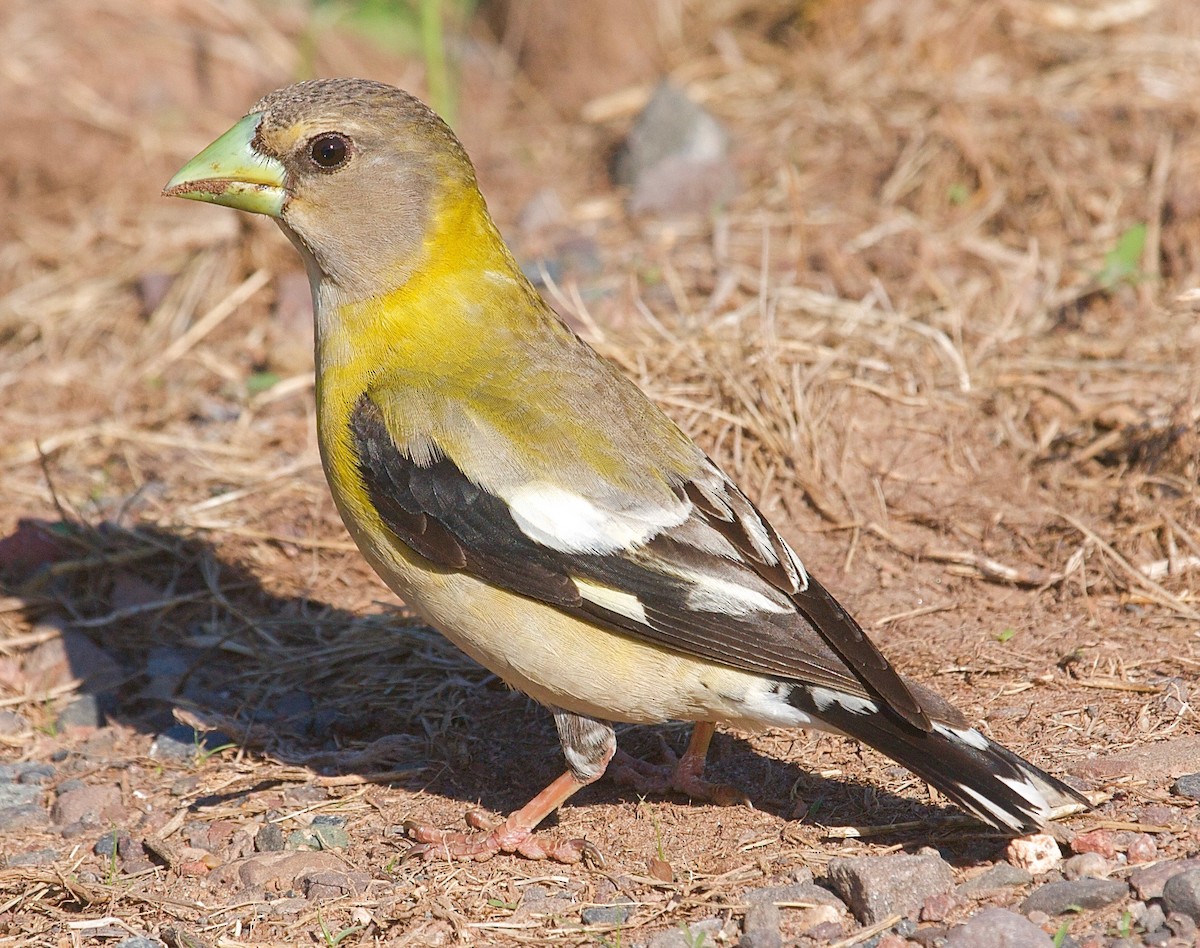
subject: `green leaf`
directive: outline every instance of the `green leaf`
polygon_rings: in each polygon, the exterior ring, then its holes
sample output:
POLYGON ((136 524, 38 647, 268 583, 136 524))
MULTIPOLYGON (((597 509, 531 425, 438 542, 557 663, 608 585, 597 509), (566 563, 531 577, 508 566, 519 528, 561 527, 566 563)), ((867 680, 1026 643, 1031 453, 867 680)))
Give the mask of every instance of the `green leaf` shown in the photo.
POLYGON ((1097 278, 1103 288, 1110 289, 1121 283, 1132 283, 1141 278, 1141 263, 1144 250, 1147 231, 1146 223, 1139 223, 1125 230, 1119 237, 1115 248, 1106 255, 1104 265, 1097 278))
POLYGON ((256 395, 266 391, 275 386, 282 378, 276 373, 268 371, 253 373, 246 381, 246 386, 247 390, 250 395, 256 395))

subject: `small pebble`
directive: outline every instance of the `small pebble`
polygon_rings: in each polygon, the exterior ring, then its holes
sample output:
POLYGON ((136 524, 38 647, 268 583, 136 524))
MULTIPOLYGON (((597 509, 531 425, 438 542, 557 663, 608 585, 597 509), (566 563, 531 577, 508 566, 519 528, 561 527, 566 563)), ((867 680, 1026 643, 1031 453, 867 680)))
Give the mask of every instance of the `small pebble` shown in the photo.
POLYGON ((1009 844, 1006 855, 1008 862, 1014 866, 1025 870, 1034 876, 1043 874, 1058 867, 1062 860, 1061 851, 1056 840, 1048 834, 1041 833, 1014 839, 1009 844))
POLYGON ((1071 844, 1072 850, 1077 853, 1093 852, 1099 854, 1107 859, 1113 859, 1117 852, 1117 840, 1111 831, 1100 829, 1076 835, 1071 844))
POLYGON ((25 718, 19 713, 8 709, 0 709, 0 735, 7 736, 14 736, 23 733, 29 729, 29 725, 25 718))
POLYGON ((841 937, 842 931, 842 919, 844 912, 831 905, 817 905, 811 908, 796 910, 796 914, 792 918, 798 931, 810 934, 818 929, 829 931, 831 926, 836 926, 837 934, 834 940, 841 937))
POLYGON ((162 948, 162 943, 156 940, 142 936, 134 936, 123 940, 117 943, 115 948, 162 948))
POLYGON ((1032 880, 1032 875, 1025 869, 1016 867, 1004 860, 995 864, 982 874, 959 885, 956 891, 962 897, 973 899, 983 899, 999 893, 1006 889, 1028 885, 1032 880))
POLYGON ((1142 809, 1140 816, 1140 822, 1157 825, 1171 825, 1181 818, 1181 808, 1157 804, 1153 804, 1142 809))
POLYGON ((260 852, 272 852, 283 851, 285 847, 285 838, 281 827, 274 823, 268 823, 261 827, 255 835, 254 840, 255 849, 260 852))
POLYGON ((56 725, 59 731, 66 731, 70 729, 97 729, 103 727, 106 722, 105 715, 98 695, 91 693, 84 693, 67 705, 59 714, 56 719, 56 725))
POLYGON ((16 807, 40 803, 46 792, 39 787, 34 785, 11 783, 0 783, 0 808, 16 807))
POLYGON ((648 212, 671 216, 692 213, 705 213, 737 191, 737 176, 729 157, 729 135, 721 123, 702 107, 691 101, 684 91, 665 80, 655 90, 648 104, 636 121, 616 159, 613 170, 616 181, 631 188, 629 207, 634 214, 648 212))
POLYGON ((1148 905, 1139 901, 1131 909, 1131 915, 1141 928, 1145 931, 1156 931, 1164 927, 1166 923, 1166 914, 1158 903, 1148 905))
POLYGON ((37 762, 18 762, 14 763, 0 764, 0 783, 43 784, 53 779, 56 773, 56 769, 52 764, 37 762))
POLYGON ((651 938, 647 944, 647 948, 693 948, 693 946, 710 946, 718 944, 718 939, 724 928, 723 922, 715 917, 698 921, 687 925, 686 934, 678 925, 651 938))
POLYGON ((1063 877, 1068 880, 1076 880, 1082 878, 1106 878, 1110 870, 1107 860, 1097 852, 1085 852, 1073 856, 1064 861, 1062 868, 1063 877))
POLYGON ((1189 940, 1193 939, 1197 932, 1197 923, 1192 917, 1176 913, 1167 915, 1166 926, 1178 938, 1189 940))
POLYGON ((1142 833, 1137 835, 1127 844, 1126 853, 1128 864, 1140 864, 1154 861, 1158 856, 1157 846, 1153 838, 1148 834, 1142 833))
POLYGON ((619 901, 612 904, 591 906, 584 908, 581 912, 581 920, 584 925, 624 925, 633 914, 635 907, 630 899, 625 897, 624 901, 619 901))
POLYGON ((0 808, 0 832, 10 832, 25 829, 45 826, 51 820, 48 811, 39 804, 27 804, 0 808))
POLYGON ((173 796, 184 796, 196 790, 200 785, 200 776, 192 774, 180 777, 171 783, 170 792, 173 796))
POLYGON ((121 794, 117 787, 110 785, 84 785, 62 792, 68 781, 59 787, 60 791, 52 810, 54 822, 64 827, 78 825, 82 827, 108 823, 122 823, 127 813, 121 803, 121 794))
POLYGON ((53 864, 60 857, 55 849, 41 849, 27 852, 8 855, 4 860, 4 864, 8 867, 29 866, 41 866, 53 864))
POLYGON ((93 847, 93 853, 106 858, 111 858, 117 853, 119 836, 117 831, 106 833, 98 838, 93 847))
POLYGON ((959 901, 954 892, 946 892, 934 895, 925 899, 920 911, 920 921, 943 921, 960 905, 959 901))
POLYGON ((187 725, 175 725, 156 736, 150 747, 149 756, 156 759, 188 763, 194 762, 200 752, 212 752, 233 742, 229 737, 219 732, 208 732, 202 733, 187 725))
POLYGON ((1178 777, 1172 784, 1171 789, 1172 793, 1193 800, 1200 800, 1200 773, 1193 773, 1178 777))

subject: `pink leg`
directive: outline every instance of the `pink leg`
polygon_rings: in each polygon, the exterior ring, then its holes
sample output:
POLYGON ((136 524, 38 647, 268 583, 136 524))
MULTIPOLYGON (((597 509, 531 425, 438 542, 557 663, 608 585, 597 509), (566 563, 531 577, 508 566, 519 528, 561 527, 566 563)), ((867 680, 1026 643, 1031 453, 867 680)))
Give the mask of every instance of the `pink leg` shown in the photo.
POLYGON ((746 795, 738 789, 729 785, 709 783, 702 778, 708 749, 716 727, 711 722, 697 722, 683 756, 678 758, 663 742, 664 765, 655 765, 630 756, 619 750, 614 757, 612 773, 617 782, 631 786, 643 793, 663 793, 673 791, 683 793, 692 798, 722 805, 734 805, 748 803, 746 795))
POLYGON ((404 825, 415 844, 408 854, 430 859, 443 856, 449 859, 465 857, 483 862, 499 853, 516 853, 531 859, 547 859, 567 864, 579 862, 585 855, 599 863, 603 862, 598 851, 583 839, 541 841, 533 836, 534 828, 574 793, 587 784, 576 779, 569 771, 555 780, 523 807, 512 813, 501 825, 488 829, 474 812, 467 815, 467 820, 478 831, 474 833, 451 832, 409 822, 404 825))

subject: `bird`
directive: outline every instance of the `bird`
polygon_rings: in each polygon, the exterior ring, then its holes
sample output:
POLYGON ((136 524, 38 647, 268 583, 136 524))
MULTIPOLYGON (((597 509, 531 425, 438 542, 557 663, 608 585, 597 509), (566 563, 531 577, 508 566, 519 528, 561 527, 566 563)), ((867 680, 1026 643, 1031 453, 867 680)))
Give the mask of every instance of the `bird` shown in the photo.
POLYGON ((703 778, 705 759, 715 728, 803 727, 847 735, 894 759, 985 824, 1011 835, 1034 831, 1053 817, 1088 806, 1082 794, 983 734, 936 692, 901 675, 734 481, 630 380, 563 322, 531 286, 488 212, 472 163, 449 126, 413 94, 364 78, 307 80, 270 93, 169 180, 162 193, 271 216, 302 256, 314 298, 317 441, 334 503, 363 556, 402 601, 474 660, 552 712, 567 767, 561 775, 496 826, 468 813, 466 832, 406 823, 413 854, 482 860, 504 853, 571 863, 595 852, 586 839, 555 839, 534 829, 566 800, 610 769, 641 790, 680 791, 695 799, 729 802, 734 789, 703 778), (694 722, 685 752, 656 765, 617 750, 614 723, 650 723, 694 722))

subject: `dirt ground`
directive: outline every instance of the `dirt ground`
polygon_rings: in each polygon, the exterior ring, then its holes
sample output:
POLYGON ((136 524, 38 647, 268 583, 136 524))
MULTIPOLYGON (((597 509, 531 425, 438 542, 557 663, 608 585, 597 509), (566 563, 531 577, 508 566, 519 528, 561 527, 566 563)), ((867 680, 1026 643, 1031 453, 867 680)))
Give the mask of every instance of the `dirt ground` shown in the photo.
MULTIPOLYGON (((415 625, 355 553, 329 499, 315 450, 308 294, 298 259, 270 222, 158 196, 163 182, 264 92, 308 75, 366 75, 424 93, 424 65, 296 2, 201 0, 6 0, 0 8, 0 116, 8 157, 0 189, 0 548, 1 762, 52 763, 48 791, 68 780, 120 789, 113 811, 91 828, 51 820, 0 829, 4 856, 53 849, 43 864, 0 867, 0 945, 101 945, 141 932, 179 944, 633 944, 689 920, 740 917, 743 890, 821 871, 833 856, 938 847, 964 879, 1004 854, 1005 840, 961 819, 891 761, 830 736, 779 731, 718 734, 711 773, 748 790, 753 807, 719 808, 676 799, 642 799, 605 781, 578 794, 550 829, 592 840, 607 866, 551 866, 504 857, 479 865, 402 861, 406 818, 457 826, 470 806, 505 814, 561 769, 550 716, 415 625), (351 844, 322 853, 355 879, 353 891, 322 899, 282 892, 267 913, 234 868, 264 825, 309 832, 319 816, 338 816, 351 844), (640 906, 626 926, 581 925, 577 907, 622 895, 640 906), (151 744, 178 721, 224 735, 179 757, 151 744), (142 863, 93 848, 114 830, 168 843, 142 863), (533 884, 570 895, 575 913, 521 912, 521 893, 533 884), (90 694, 106 717, 100 728, 78 709, 90 694)), ((722 462, 905 673, 936 688, 992 737, 1091 793, 1099 805, 1066 827, 1150 832, 1161 859, 1197 854, 1200 828, 1193 802, 1170 795, 1171 778, 1195 771, 1200 575, 1200 7, 1191 0, 646 2, 661 68, 728 127, 741 190, 720 210, 670 220, 629 215, 607 165, 650 90, 642 71, 609 65, 556 94, 557 57, 523 56, 473 21, 451 39, 461 89, 456 121, 496 218, 521 259, 557 269, 547 297, 722 462), (546 221, 528 209, 550 187, 563 210, 546 221), (1159 749, 1139 766, 1103 766, 1133 748, 1159 749)), ((658 733, 680 749, 686 727, 625 730, 622 747, 653 754, 658 733)), ((588 33, 566 28, 555 40, 587 64, 588 33)), ((1102 912, 1067 919, 1073 936, 1114 925, 1102 912)))

